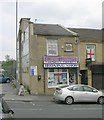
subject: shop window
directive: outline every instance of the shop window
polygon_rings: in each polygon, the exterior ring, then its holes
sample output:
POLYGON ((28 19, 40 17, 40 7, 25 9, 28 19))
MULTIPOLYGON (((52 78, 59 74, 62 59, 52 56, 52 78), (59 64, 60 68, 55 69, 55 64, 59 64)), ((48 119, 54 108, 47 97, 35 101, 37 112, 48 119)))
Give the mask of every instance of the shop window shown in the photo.
POLYGON ((69 52, 73 50, 72 47, 73 47, 71 43, 66 43, 65 46, 65 51, 69 52))
POLYGON ((53 73, 52 70, 49 69, 48 74, 48 80, 47 85, 48 83, 48 88, 56 87, 61 86, 68 85, 68 81, 69 83, 68 78, 68 73, 66 72, 58 72, 63 70, 56 69, 55 68, 53 73), (56 72, 56 70, 57 70, 57 71, 56 72))
POLYGON ((49 69, 49 72, 54 72, 54 69, 49 69))
POLYGON ((67 69, 62 69, 62 72, 67 72, 67 69))
POLYGON ((75 84, 76 78, 76 77, 75 73, 69 73, 69 84, 75 84))
POLYGON ((54 72, 59 72, 59 69, 54 69, 54 72))
POLYGON ((57 56, 58 54, 58 49, 57 40, 52 39, 48 39, 47 42, 47 55, 50 56, 57 56))

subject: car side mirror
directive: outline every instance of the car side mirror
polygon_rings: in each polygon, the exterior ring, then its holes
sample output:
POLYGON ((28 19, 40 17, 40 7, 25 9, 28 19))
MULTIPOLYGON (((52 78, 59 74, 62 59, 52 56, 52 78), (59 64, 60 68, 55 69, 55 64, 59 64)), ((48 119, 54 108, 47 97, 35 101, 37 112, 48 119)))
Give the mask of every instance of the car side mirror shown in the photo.
POLYGON ((93 92, 98 92, 98 91, 94 89, 93 92))

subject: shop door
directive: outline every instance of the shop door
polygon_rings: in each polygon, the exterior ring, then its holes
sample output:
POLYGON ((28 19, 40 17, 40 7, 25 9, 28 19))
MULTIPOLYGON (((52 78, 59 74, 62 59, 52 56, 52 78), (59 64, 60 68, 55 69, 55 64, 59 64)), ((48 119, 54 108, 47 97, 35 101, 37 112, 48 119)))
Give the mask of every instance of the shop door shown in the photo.
POLYGON ((76 83, 76 77, 75 73, 69 73, 69 84, 71 85, 76 83))

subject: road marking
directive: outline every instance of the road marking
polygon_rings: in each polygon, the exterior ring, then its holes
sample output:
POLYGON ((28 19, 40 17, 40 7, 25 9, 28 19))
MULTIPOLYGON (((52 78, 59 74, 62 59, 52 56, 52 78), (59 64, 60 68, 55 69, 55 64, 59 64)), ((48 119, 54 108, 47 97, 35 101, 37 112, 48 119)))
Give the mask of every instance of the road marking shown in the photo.
POLYGON ((102 108, 73 108, 73 110, 86 110, 97 109, 102 110, 102 108))
POLYGON ((31 104, 34 106, 35 106, 35 104, 31 104))
POLYGON ((43 109, 39 108, 33 108, 35 109, 27 108, 15 108, 12 110, 19 110, 17 111, 22 110, 29 110, 27 111, 32 110, 33 111, 34 110, 41 111, 43 109))

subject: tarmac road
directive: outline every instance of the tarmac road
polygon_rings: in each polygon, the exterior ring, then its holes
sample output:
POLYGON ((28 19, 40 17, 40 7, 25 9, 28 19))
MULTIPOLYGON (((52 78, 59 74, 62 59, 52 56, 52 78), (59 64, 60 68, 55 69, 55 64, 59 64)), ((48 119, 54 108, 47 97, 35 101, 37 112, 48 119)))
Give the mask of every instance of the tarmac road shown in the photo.
POLYGON ((67 105, 62 103, 60 104, 53 102, 49 101, 51 102, 41 102, 43 101, 38 102, 34 101, 30 102, 16 101, 7 101, 10 107, 14 110, 15 114, 15 117, 18 118, 94 118, 92 119, 96 120, 96 118, 102 118, 103 113, 102 112, 102 106, 97 104, 79 104, 67 105))
POLYGON ((25 96, 20 96, 16 95, 16 90, 13 88, 12 88, 10 83, 5 83, 7 84, 0 84, 0 90, 5 94, 4 98, 12 109, 13 109, 15 113, 15 117, 18 118, 92 118, 95 120, 100 120, 99 118, 101 118, 102 118, 103 114, 103 106, 95 103, 82 104, 80 103, 79 105, 79 103, 71 105, 62 104, 55 103, 52 96, 38 96, 26 94, 25 96), (96 118, 98 118, 99 119, 95 119, 96 118))

